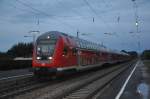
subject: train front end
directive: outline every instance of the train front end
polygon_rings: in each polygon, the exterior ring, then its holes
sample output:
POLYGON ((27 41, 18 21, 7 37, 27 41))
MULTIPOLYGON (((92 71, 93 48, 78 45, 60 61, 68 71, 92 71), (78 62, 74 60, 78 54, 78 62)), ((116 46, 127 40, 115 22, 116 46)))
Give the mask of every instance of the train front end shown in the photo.
POLYGON ((56 71, 56 65, 57 63, 55 62, 56 54, 56 50, 55 50, 58 44, 57 43, 58 39, 58 35, 57 34, 52 32, 48 32, 48 33, 43 34, 37 38, 35 46, 34 45, 33 58, 32 65, 34 73, 36 74, 40 74, 55 73, 56 71))

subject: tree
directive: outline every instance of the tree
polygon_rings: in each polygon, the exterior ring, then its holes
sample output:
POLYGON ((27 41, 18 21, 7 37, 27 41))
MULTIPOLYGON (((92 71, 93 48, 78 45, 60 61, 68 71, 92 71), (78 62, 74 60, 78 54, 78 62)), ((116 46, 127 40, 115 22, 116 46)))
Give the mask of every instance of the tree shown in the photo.
POLYGON ((144 50, 141 56, 143 60, 144 59, 150 59, 150 50, 144 50))
POLYGON ((13 45, 7 52, 7 54, 13 57, 31 57, 32 55, 32 51, 33 47, 32 43, 20 43, 13 45))
POLYGON ((138 53, 135 51, 129 51, 128 54, 133 58, 137 58, 138 57, 138 53))
POLYGON ((6 53, 4 52, 0 52, 0 60, 11 60, 13 58, 11 57, 6 53))

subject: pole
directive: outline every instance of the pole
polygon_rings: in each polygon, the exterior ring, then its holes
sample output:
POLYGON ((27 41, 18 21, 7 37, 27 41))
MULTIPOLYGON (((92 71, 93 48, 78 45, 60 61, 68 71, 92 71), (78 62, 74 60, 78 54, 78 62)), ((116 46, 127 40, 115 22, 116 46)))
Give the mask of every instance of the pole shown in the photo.
POLYGON ((35 47, 36 34, 40 33, 40 31, 29 31, 30 34, 31 32, 33 39, 33 47, 35 47))
MULTIPOLYGON (((136 0, 132 0, 135 8, 135 21, 136 29, 136 33, 140 33, 139 26, 139 21, 138 10, 138 6, 136 2, 136 0)), ((138 41, 137 42, 137 46, 140 53, 141 50, 141 45, 140 40, 140 36, 137 35, 138 41)))
POLYGON ((80 66, 80 46, 79 35, 79 31, 77 29, 77 39, 78 45, 77 52, 77 56, 78 66, 80 66))
POLYGON ((35 44, 36 40, 36 34, 40 33, 40 31, 29 31, 30 34, 31 32, 33 39, 33 52, 35 55, 35 46, 36 42, 35 44))

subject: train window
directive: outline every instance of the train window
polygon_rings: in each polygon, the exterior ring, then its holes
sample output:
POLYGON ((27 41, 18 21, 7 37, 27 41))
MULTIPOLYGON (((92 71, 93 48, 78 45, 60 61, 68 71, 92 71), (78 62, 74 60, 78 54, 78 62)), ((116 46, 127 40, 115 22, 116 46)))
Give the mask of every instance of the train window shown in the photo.
POLYGON ((72 49, 73 55, 76 55, 78 50, 75 48, 72 49))
POLYGON ((82 42, 83 48, 85 48, 85 44, 83 40, 82 42))
POLYGON ((69 38, 66 38, 67 41, 70 45, 70 41, 69 38))
POLYGON ((92 49, 92 46, 90 42, 89 43, 90 49, 92 49))
POLYGON ((91 43, 91 49, 94 49, 93 43, 91 43))
POLYGON ((83 40, 79 43, 81 43, 81 48, 84 48, 84 45, 83 40))
POLYGON ((93 46, 94 50, 96 50, 95 43, 93 46))
POLYGON ((52 56, 54 52, 56 41, 57 40, 52 39, 50 40, 39 40, 37 43, 37 56, 44 57, 52 56))
POLYGON ((87 46, 87 45, 85 41, 84 42, 84 47, 86 50, 87 46))
POLYGON ((63 55, 67 55, 68 53, 68 47, 65 46, 63 50, 63 55))
POLYGON ((83 42, 85 50, 87 47, 86 42, 84 40, 83 42))
POLYGON ((90 42, 89 47, 90 45, 90 49, 92 49, 92 44, 90 42))
POLYGON ((80 48, 83 48, 83 44, 81 40, 80 44, 80 48))

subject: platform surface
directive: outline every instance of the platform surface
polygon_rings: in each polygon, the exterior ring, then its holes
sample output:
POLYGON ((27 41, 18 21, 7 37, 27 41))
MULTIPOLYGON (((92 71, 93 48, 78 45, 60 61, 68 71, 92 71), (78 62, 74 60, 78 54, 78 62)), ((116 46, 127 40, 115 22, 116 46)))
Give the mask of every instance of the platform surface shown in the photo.
POLYGON ((135 70, 128 83, 127 84, 127 85, 120 98, 121 99, 150 99, 150 60, 146 60, 142 61, 140 59, 135 70))

